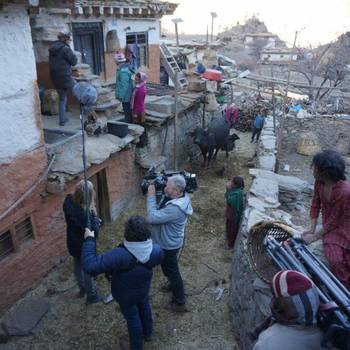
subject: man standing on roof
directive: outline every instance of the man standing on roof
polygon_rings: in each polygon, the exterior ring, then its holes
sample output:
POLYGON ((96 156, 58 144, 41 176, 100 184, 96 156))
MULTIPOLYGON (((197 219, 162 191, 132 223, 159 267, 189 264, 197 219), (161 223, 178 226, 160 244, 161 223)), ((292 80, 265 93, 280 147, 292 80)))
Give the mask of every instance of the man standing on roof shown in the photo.
POLYGON ((130 64, 126 59, 123 53, 118 52, 115 56, 115 61, 117 65, 116 78, 116 98, 122 102, 123 109, 125 117, 125 121, 128 123, 132 123, 132 119, 131 100, 133 95, 133 91, 134 87, 132 79, 134 72, 130 64))
POLYGON ((183 245, 185 229, 187 223, 187 219, 193 212, 191 201, 187 193, 185 194, 186 182, 182 174, 169 177, 164 191, 165 195, 161 201, 159 207, 157 207, 154 185, 150 185, 148 189, 147 208, 147 221, 151 225, 152 238, 154 242, 159 244, 163 250, 164 254, 164 259, 161 265, 163 273, 167 278, 169 282, 167 289, 172 292, 173 296, 171 301, 167 308, 175 312, 187 312, 183 281, 179 270, 178 261, 178 253, 183 245))
POLYGON ((63 126, 70 120, 65 115, 67 100, 67 95, 68 89, 73 87, 74 81, 72 78, 72 72, 71 67, 77 65, 77 58, 70 47, 68 42, 71 40, 70 33, 60 32, 58 35, 58 40, 53 44, 49 50, 49 64, 51 79, 59 96, 59 125, 63 126))

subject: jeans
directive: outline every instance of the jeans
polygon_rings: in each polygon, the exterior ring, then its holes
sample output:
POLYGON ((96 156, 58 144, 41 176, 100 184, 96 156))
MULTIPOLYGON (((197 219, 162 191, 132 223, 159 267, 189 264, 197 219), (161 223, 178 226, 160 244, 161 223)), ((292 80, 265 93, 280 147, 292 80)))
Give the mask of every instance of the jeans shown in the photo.
POLYGON ((125 122, 128 123, 132 123, 132 116, 131 103, 129 102, 122 102, 122 105, 125 117, 125 122))
POLYGON ((80 259, 76 258, 74 258, 74 275, 79 287, 81 291, 85 291, 87 295, 87 299, 93 298, 97 294, 96 285, 94 278, 83 270, 80 259))
POLYGON ((65 117, 65 114, 67 102, 67 92, 68 90, 64 88, 59 88, 58 87, 57 92, 59 96, 59 123, 64 123, 68 121, 68 118, 65 117))
POLYGON ((172 250, 163 250, 164 254, 164 258, 162 264, 161 263, 162 270, 164 274, 168 279, 170 283, 170 288, 172 292, 173 296, 173 301, 177 304, 181 305, 185 304, 185 297, 183 281, 179 270, 177 254, 180 249, 176 249, 172 250))
POLYGON ((119 304, 122 313, 127 322, 129 337, 130 346, 131 350, 139 350, 143 349, 143 337, 149 337, 152 335, 153 327, 152 313, 150 305, 148 295, 143 302, 132 304, 125 305, 123 304, 119 304))
POLYGON ((256 135, 256 140, 259 140, 260 135, 262 130, 261 128, 257 128, 255 126, 253 131, 251 140, 253 141, 256 135))

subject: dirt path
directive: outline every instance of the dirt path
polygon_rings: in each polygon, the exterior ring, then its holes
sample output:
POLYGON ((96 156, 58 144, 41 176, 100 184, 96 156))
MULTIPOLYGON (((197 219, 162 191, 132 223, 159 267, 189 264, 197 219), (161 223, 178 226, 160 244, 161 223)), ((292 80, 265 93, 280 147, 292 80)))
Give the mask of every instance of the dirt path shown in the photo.
MULTIPOLYGON (((242 175, 247 181, 246 185, 248 189, 248 168, 244 166, 247 160, 253 157, 255 150, 255 144, 249 144, 250 135, 240 133, 241 140, 237 143, 237 147, 227 160, 222 152, 212 169, 206 170, 195 164, 187 168, 198 174, 199 189, 193 196, 193 205, 195 213, 189 221, 186 232, 186 243, 180 259, 180 263, 191 312, 181 315, 175 315, 164 309, 171 296, 158 290, 166 281, 158 267, 155 271, 151 293, 151 301, 153 309, 155 341, 146 345, 145 349, 176 350, 194 349, 209 350, 232 350, 236 348, 231 328, 231 320, 228 302, 228 292, 232 251, 224 250, 224 211, 225 203, 223 195, 226 182, 234 175, 242 175), (224 281, 225 291, 222 298, 216 302, 215 282, 224 281), (226 170, 223 177, 219 177, 215 172, 225 165, 226 170)), ((62 350, 69 349, 118 349, 118 338, 127 334, 126 326, 115 301, 107 305, 97 304, 86 307, 83 300, 76 297, 78 290, 72 277, 71 259, 67 259, 45 278, 39 286, 26 297, 47 295, 51 304, 51 309, 32 336, 21 338, 12 338, 10 342, 18 349, 62 350)), ((134 207, 124 211, 117 221, 103 228, 99 242, 99 250, 103 251, 118 244, 122 239, 123 225, 127 217, 136 214, 145 215, 145 197, 140 197, 134 207)), ((98 276, 98 283, 101 293, 109 294, 109 287, 104 277, 98 276)))

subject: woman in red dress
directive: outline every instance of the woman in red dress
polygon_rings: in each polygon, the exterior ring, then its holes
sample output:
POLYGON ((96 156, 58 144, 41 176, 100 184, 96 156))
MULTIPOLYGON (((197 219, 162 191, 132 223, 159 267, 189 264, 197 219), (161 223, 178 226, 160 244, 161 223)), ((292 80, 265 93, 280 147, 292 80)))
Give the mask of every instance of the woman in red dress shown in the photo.
POLYGON ((350 184, 346 181, 345 174, 345 163, 339 153, 331 150, 327 150, 315 155, 313 159, 312 164, 315 179, 314 192, 310 211, 311 227, 309 231, 303 233, 303 238, 306 243, 310 243, 322 238, 324 251, 325 256, 329 264, 331 270, 340 281, 348 288, 350 288, 350 184), (322 229, 316 233, 317 220, 320 212, 322 212, 322 229))

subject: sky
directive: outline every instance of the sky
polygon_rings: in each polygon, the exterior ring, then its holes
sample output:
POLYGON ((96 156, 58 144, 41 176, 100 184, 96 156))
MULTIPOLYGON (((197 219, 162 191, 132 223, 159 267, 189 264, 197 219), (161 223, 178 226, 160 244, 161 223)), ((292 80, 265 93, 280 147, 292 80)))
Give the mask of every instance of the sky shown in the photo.
POLYGON ((173 16, 165 16, 162 21, 162 26, 166 29, 174 32, 174 25, 171 18, 182 18, 184 22, 179 24, 179 33, 192 34, 205 34, 207 29, 207 25, 209 25, 209 34, 211 29, 211 19, 210 12, 216 12, 218 16, 215 20, 214 25, 214 34, 222 31, 225 26, 230 26, 236 24, 237 22, 244 23, 245 19, 255 15, 265 23, 269 31, 280 36, 281 39, 286 41, 291 47, 294 39, 295 31, 300 31, 297 40, 297 45, 306 46, 310 45, 315 46, 329 42, 335 39, 341 34, 350 30, 350 0, 293 0, 289 1, 283 0, 168 0, 166 1, 178 3, 179 5, 173 16))

